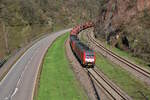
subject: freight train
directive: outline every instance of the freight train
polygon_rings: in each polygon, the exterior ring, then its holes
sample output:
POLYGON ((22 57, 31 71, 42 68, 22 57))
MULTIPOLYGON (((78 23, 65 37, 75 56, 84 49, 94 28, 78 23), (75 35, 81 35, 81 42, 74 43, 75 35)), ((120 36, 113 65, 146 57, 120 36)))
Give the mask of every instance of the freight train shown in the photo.
POLYGON ((77 36, 79 33, 79 32, 88 28, 93 27, 93 23, 89 22, 82 25, 79 25, 72 29, 70 33, 70 45, 72 49, 72 50, 80 62, 84 67, 94 67, 96 58, 95 53, 95 52, 86 45, 79 40, 77 36))

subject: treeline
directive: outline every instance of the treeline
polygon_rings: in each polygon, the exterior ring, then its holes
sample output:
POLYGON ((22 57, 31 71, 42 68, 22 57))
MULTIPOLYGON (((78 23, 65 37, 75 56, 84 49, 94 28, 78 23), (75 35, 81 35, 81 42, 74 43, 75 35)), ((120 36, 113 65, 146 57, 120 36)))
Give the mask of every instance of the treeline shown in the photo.
POLYGON ((99 1, 97 0, 46 0, 0 0, 0 59, 4 58, 6 56, 11 54, 26 45, 36 37, 37 37, 44 34, 40 33, 45 33, 72 26, 78 23, 81 23, 86 21, 97 16, 97 14, 99 6, 99 1))

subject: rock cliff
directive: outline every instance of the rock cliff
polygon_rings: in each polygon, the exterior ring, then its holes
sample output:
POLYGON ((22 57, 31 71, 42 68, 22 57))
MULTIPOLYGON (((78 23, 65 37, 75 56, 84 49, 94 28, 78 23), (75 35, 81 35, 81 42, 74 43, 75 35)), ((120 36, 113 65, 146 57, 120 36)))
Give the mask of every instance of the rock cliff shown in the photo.
POLYGON ((135 56, 138 56, 144 59, 145 60, 150 61, 150 0, 103 0, 100 2, 103 2, 99 12, 99 16, 96 22, 95 29, 95 36, 102 39, 106 40, 107 42, 108 43, 121 49, 126 50, 133 52, 134 57, 135 56))

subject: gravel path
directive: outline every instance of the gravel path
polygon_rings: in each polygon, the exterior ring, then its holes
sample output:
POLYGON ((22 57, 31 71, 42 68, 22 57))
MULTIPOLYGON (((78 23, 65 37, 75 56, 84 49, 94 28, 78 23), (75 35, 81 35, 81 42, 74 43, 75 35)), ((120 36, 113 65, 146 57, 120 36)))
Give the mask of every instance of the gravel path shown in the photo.
MULTIPOLYGON (((137 80, 140 80, 146 84, 144 85, 150 86, 150 80, 149 76, 150 78, 149 74, 145 73, 147 74, 143 73, 145 74, 141 73, 141 70, 139 73, 139 69, 136 67, 131 66, 133 67, 129 67, 132 65, 128 66, 130 65, 126 63, 121 60, 117 60, 119 59, 109 54, 105 51, 104 50, 97 47, 96 44, 95 44, 92 42, 90 42, 90 44, 94 50, 98 51, 100 53, 104 56, 111 61, 115 63, 121 67, 129 72, 136 77, 137 80)), ((89 31, 91 36, 94 37, 93 34, 93 32, 91 31, 89 31)), ((143 69, 145 70, 149 72, 147 69, 143 69)))
POLYGON ((66 52, 68 59, 69 60, 71 65, 72 65, 72 68, 75 74, 77 79, 78 79, 80 83, 83 87, 88 96, 89 99, 92 100, 110 100, 110 98, 105 94, 104 93, 103 89, 99 88, 96 84, 92 79, 89 74, 85 71, 77 60, 72 52, 71 47, 70 49, 69 38, 66 42, 65 47, 66 45, 66 52))

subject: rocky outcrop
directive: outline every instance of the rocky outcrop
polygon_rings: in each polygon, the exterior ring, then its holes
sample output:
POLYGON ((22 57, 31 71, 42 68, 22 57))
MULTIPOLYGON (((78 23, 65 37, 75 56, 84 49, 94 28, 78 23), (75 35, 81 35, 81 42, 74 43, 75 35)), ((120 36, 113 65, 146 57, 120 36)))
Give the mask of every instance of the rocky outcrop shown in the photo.
POLYGON ((109 43, 121 49, 127 50, 127 49, 133 52, 134 55, 139 56, 146 60, 148 60, 150 61, 150 28, 150 0, 110 0, 106 2, 105 2, 103 6, 100 10, 100 14, 95 26, 95 34, 96 36, 104 39, 109 43))

